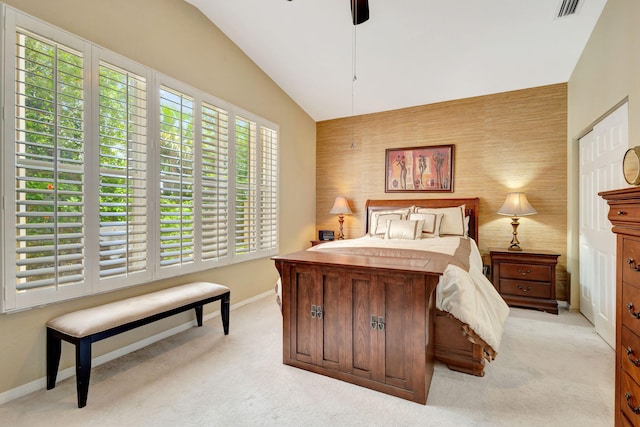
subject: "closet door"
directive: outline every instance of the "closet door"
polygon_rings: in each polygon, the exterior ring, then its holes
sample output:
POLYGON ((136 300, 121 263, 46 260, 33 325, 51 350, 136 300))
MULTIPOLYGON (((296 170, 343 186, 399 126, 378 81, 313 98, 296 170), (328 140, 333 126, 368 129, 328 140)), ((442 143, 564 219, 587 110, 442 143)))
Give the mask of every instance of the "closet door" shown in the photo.
POLYGON ((621 165, 624 154, 629 147, 628 140, 628 105, 627 102, 597 124, 592 131, 579 140, 580 161, 580 207, 579 211, 580 231, 580 312, 595 325, 596 332, 611 346, 615 346, 615 278, 616 243, 615 236, 611 231, 611 225, 607 218, 608 208, 606 201, 598 196, 598 192, 626 187, 621 165))

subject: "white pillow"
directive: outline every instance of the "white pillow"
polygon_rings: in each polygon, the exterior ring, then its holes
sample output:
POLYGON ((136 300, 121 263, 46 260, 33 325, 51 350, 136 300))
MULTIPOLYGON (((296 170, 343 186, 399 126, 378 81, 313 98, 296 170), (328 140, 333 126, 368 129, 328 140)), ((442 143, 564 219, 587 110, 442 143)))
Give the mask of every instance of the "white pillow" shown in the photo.
POLYGON ((440 225, 442 220, 443 214, 439 213, 410 213, 408 220, 419 220, 423 221, 422 233, 421 234, 423 238, 436 237, 440 234, 439 233, 440 225))
POLYGON ((377 236, 381 237, 385 235, 386 229, 386 221, 391 220, 402 220, 407 219, 408 213, 409 215, 410 207, 405 209, 372 211, 369 223, 369 235, 373 237, 377 236))
POLYGON ((412 240, 419 239, 422 233, 423 221, 415 220, 388 220, 386 224, 386 230, 384 238, 387 239, 399 239, 412 240))
POLYGON ((434 213, 436 214, 441 213, 443 216, 440 226, 439 233, 440 236, 447 235, 454 235, 465 236, 464 216, 465 210, 465 204, 457 207, 439 208, 417 208, 415 213, 434 213))

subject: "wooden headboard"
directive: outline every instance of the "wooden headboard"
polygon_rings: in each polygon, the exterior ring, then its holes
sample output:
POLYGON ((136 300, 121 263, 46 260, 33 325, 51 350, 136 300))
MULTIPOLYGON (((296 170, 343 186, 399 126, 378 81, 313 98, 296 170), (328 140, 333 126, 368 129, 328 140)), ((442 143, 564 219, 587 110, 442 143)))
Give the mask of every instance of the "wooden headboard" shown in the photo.
POLYGON ((365 207, 366 214, 365 223, 365 233, 369 232, 369 219, 372 211, 379 210, 385 210, 412 206, 432 208, 454 207, 458 206, 465 205, 465 215, 469 216, 469 235, 478 243, 479 205, 479 198, 454 198, 450 199, 406 199, 384 200, 367 200, 365 207))

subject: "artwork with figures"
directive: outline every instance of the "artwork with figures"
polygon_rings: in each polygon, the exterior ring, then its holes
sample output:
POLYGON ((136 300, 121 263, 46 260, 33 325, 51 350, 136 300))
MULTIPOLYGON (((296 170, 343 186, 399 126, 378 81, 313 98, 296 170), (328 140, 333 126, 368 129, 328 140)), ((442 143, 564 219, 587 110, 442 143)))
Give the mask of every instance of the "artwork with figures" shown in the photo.
POLYGON ((434 146, 388 149, 385 153, 385 159, 386 163, 385 192, 453 192, 453 157, 454 145, 434 146))

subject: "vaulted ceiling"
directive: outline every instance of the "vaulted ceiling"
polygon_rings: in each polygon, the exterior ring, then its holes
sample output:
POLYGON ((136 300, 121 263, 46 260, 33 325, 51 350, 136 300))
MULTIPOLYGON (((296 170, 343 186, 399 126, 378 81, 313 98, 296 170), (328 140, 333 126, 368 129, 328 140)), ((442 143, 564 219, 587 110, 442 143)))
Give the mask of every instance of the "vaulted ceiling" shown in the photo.
POLYGON ((568 81, 607 0, 579 0, 576 13, 560 18, 556 17, 564 0, 369 0, 370 20, 356 26, 352 24, 349 0, 185 0, 199 9, 316 121, 363 114, 564 82, 568 81))

